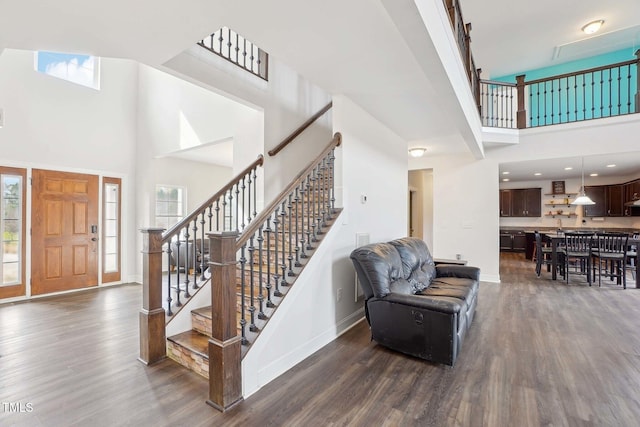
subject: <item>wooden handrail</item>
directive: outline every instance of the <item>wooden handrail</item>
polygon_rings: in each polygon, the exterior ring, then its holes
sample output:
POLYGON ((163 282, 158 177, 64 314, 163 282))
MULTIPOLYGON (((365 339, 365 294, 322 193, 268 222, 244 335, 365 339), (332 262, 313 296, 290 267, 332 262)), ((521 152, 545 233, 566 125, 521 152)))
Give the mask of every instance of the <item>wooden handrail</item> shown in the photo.
POLYGON ((162 242, 164 243, 168 242, 171 237, 176 234, 190 222, 206 208, 222 196, 248 173, 258 166, 262 166, 264 161, 263 155, 259 155, 258 158, 233 178, 223 187, 211 197, 200 205, 200 206, 193 210, 191 214, 184 218, 168 230, 164 232, 162 242))
POLYGON ((484 84, 490 85, 505 86, 516 87, 516 85, 515 83, 503 82, 499 81, 487 80, 481 79, 480 82, 484 84))
POLYGON ((237 241, 236 245, 237 251, 245 244, 247 240, 257 232, 259 227, 265 222, 279 204, 281 203, 282 199, 292 192, 312 170, 330 151, 341 144, 341 135, 338 131, 331 141, 316 158, 309 163, 291 182, 267 207, 263 209, 261 213, 244 229, 237 241))
POLYGON ((306 121, 299 127, 295 130, 286 138, 274 148, 267 152, 270 156, 274 156, 282 150, 313 123, 325 113, 332 108, 332 102, 330 102, 306 121))
POLYGON ((564 78, 571 77, 583 74, 586 74, 608 69, 630 65, 637 63, 637 60, 632 60, 609 65, 601 66, 589 69, 557 75, 525 82, 525 85, 528 85, 540 83, 552 80, 556 80, 564 78))

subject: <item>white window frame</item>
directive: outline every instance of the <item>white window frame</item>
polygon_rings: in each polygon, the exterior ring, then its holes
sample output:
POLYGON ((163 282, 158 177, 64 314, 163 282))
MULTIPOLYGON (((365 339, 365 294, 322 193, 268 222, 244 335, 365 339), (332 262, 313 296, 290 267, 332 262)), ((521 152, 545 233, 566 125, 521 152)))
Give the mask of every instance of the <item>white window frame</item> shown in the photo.
POLYGON ((187 191, 186 187, 173 185, 157 184, 155 190, 154 218, 155 226, 164 228, 168 230, 186 216, 187 202, 187 191), (167 214, 158 215, 158 203, 171 203, 173 200, 159 200, 158 196, 161 189, 178 190, 179 192, 177 211, 175 215, 167 214), (166 218, 166 221, 160 218, 166 218))
POLYGON ((82 86, 91 88, 96 90, 100 90, 100 57, 82 54, 72 54, 44 51, 36 51, 34 57, 34 64, 35 70, 41 73, 65 80, 82 86), (44 64, 47 64, 45 69, 44 64))

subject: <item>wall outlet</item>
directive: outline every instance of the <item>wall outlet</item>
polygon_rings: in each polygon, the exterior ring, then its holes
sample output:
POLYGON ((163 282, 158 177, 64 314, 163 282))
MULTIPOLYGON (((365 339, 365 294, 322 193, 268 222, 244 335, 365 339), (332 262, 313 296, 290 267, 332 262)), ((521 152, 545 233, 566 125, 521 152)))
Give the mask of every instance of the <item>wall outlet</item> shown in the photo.
POLYGON ((338 288, 337 290, 336 297, 337 302, 340 302, 342 298, 342 288, 338 288))

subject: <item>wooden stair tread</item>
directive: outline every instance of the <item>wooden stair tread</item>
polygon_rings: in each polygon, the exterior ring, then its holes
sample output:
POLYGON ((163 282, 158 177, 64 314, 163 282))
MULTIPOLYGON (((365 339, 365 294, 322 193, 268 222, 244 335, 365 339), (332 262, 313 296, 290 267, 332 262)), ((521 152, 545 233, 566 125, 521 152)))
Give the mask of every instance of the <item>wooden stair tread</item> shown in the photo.
POLYGON ((167 338, 168 340, 188 349, 198 354, 208 360, 208 347, 209 337, 193 330, 189 330, 167 338))

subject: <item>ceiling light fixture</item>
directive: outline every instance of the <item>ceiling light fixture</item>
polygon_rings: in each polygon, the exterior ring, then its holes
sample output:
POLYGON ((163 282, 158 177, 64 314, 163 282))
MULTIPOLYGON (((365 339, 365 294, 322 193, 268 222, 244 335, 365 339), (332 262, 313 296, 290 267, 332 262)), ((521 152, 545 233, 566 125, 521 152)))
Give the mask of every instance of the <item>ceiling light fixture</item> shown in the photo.
POLYGON ((409 153, 413 158, 421 157, 424 155, 427 150, 426 148, 419 147, 409 148, 409 153))
POLYGON ((597 20, 590 22, 583 26, 581 30, 586 34, 591 35, 589 34, 593 34, 596 32, 600 29, 604 22, 604 20, 597 20))
POLYGON ((616 164, 610 164, 605 166, 608 168, 611 168, 616 167, 616 164))
POLYGON ((565 167, 564 170, 568 170, 566 171, 571 170, 574 168, 572 167, 565 167))
POLYGON ((584 158, 582 158, 582 184, 579 197, 577 197, 572 203, 571 201, 571 205, 593 205, 596 203, 593 201, 587 196, 585 192, 584 179, 584 158))
POLYGON ((537 172, 533 174, 535 175, 533 176, 539 176, 543 175, 539 172, 537 172))

